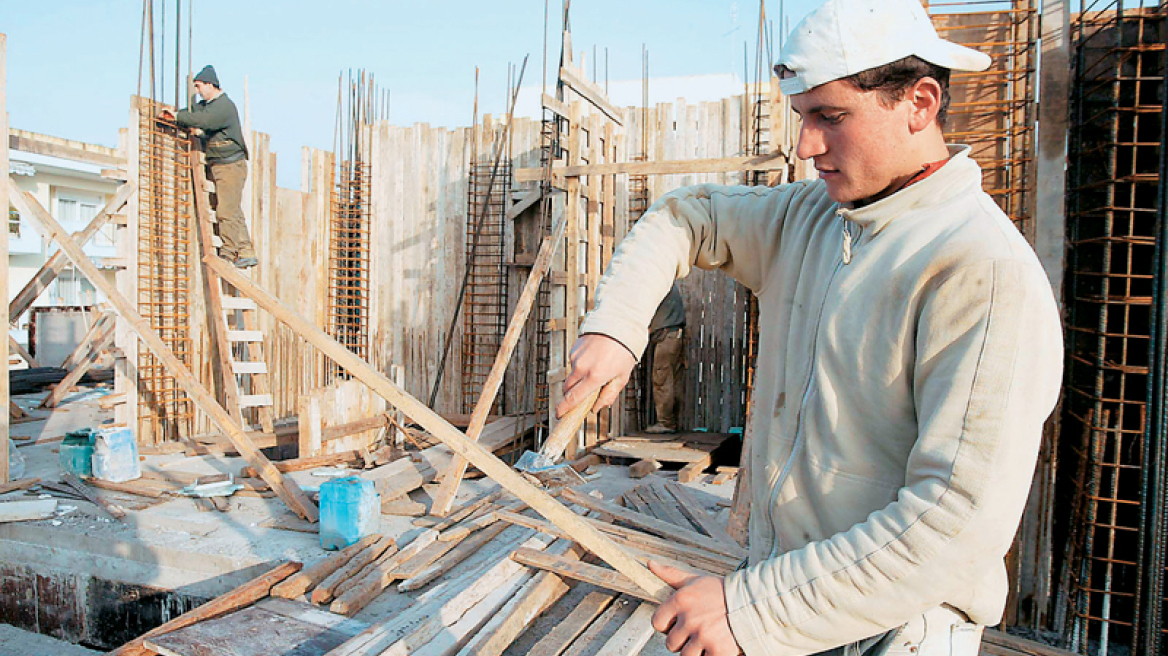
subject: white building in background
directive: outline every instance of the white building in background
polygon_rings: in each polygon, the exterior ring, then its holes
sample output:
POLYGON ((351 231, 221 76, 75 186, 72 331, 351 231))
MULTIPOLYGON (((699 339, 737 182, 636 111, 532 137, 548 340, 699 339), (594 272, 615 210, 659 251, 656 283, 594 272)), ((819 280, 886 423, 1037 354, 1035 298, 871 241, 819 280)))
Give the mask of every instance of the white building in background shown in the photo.
MULTIPOLYGON (((116 192, 120 181, 102 176, 103 170, 113 169, 120 158, 114 149, 11 129, 9 147, 10 173, 19 188, 32 194, 67 231, 74 232, 82 230, 116 192)), ((45 245, 44 230, 33 217, 23 215, 10 206, 8 216, 9 272, 7 282, 7 299, 12 299, 57 249, 56 245, 45 245)), ((89 306, 104 302, 104 297, 70 265, 37 299, 33 306, 89 306)), ((116 254, 113 224, 108 225, 84 246, 84 250, 112 281, 116 254)), ((14 319, 9 333, 27 348, 29 312, 14 319)))

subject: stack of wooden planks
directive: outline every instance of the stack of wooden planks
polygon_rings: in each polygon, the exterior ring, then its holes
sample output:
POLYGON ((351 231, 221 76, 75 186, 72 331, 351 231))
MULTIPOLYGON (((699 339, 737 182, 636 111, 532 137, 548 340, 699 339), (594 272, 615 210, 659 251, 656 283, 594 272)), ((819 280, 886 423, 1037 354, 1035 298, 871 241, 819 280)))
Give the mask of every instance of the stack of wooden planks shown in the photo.
MULTIPOLYGON (((271 585, 270 594, 215 621, 193 623, 180 630, 151 636, 142 646, 164 656, 196 656, 230 644, 233 654, 259 656, 271 653, 294 653, 306 656, 366 656, 386 654, 485 656, 507 653, 602 654, 637 654, 655 634, 649 622, 656 602, 627 577, 600 564, 566 535, 501 488, 490 489, 454 508, 445 518, 423 517, 415 521, 416 527, 398 539, 375 534, 271 585), (386 603, 396 604, 397 612, 384 612, 386 603), (370 613, 358 614, 371 604, 370 613)), ((653 476, 618 499, 605 499, 582 488, 566 488, 558 493, 564 503, 643 562, 650 558, 691 570, 723 575, 734 569, 745 555, 686 487, 653 476)))

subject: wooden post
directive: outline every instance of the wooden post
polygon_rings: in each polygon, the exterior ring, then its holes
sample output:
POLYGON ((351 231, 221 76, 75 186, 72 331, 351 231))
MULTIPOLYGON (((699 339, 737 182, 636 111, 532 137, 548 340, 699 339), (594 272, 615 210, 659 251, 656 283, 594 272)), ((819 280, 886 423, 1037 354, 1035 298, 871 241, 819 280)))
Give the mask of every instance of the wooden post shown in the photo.
MULTIPOLYGON (((537 297, 540 286, 550 266, 559 242, 563 234, 566 223, 562 219, 553 236, 544 239, 513 314, 494 362, 471 415, 467 432, 468 439, 474 442, 478 440, 500 387, 515 348, 521 338, 531 309, 537 297)), ((441 517, 448 513, 455 499, 459 485, 467 467, 466 459, 456 456, 446 474, 431 509, 431 514, 441 517)))
MULTIPOLYGON (((9 176, 8 143, 8 117, 6 107, 6 35, 0 33, 0 140, 0 174, 6 184, 0 185, 0 207, 5 213, 5 230, 0 242, 0 265, 4 281, 9 280, 9 258, 8 251, 7 212, 9 205, 7 180, 9 176)), ((4 412, 0 422, 0 484, 7 483, 9 479, 8 463, 9 459, 9 412, 4 412)), ((8 340, 0 340, 0 361, 3 365, 0 375, 0 400, 5 408, 10 405, 8 365, 9 352, 8 347, 8 340)), ((4 303, 0 313, 0 323, 7 330, 10 320, 8 304, 4 303)))
POLYGON ((349 372, 440 440, 456 454, 460 455, 556 526, 572 536, 575 541, 625 575, 659 601, 665 601, 673 590, 627 552, 588 523, 548 494, 534 486, 487 450, 457 429, 423 403, 397 386, 380 372, 277 299, 239 273, 233 266, 217 258, 208 258, 207 265, 266 310, 349 372))
POLYGON ((293 480, 285 478, 257 448, 245 432, 164 343, 129 301, 107 282, 83 251, 31 194, 21 193, 10 179, 9 184, 14 204, 36 217, 46 229, 46 238, 58 241, 60 247, 96 288, 104 294, 121 317, 171 373, 197 406, 205 413, 228 438, 236 449, 293 511, 308 521, 316 521, 318 515, 317 508, 293 480))

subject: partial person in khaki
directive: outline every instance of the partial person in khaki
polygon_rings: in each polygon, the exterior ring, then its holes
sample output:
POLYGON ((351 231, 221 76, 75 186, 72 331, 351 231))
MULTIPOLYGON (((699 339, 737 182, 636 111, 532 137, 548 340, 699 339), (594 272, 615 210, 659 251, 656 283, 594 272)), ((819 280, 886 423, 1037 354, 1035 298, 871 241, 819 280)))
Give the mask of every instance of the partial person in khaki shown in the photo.
POLYGON ((650 371, 652 398, 657 421, 645 429, 646 433, 654 434, 673 433, 679 430, 679 417, 683 397, 684 373, 686 364, 685 355, 685 308, 680 291, 675 283, 657 309, 649 325, 651 355, 650 360, 650 371))
POLYGON ((201 100, 172 116, 168 112, 164 113, 182 126, 201 129, 210 178, 215 184, 214 206, 219 227, 219 235, 223 243, 218 255, 241 268, 256 267, 258 260, 248 232, 242 206, 242 196, 248 168, 248 153, 236 106, 222 90, 215 69, 208 64, 194 79, 194 87, 201 100))
POLYGON ((984 71, 990 57, 939 38, 918 0, 828 0, 802 20, 786 41, 776 67, 780 88, 802 120, 796 156, 813 161, 819 178, 770 188, 703 185, 675 190, 655 203, 618 247, 573 349, 561 414, 601 387, 600 406, 612 404, 647 344, 650 318, 673 284, 695 267, 723 270, 758 296, 760 343, 749 435, 750 498, 749 561, 725 578, 694 575, 652 562, 651 569, 677 590, 652 618, 670 650, 689 656, 909 655, 976 656, 983 627, 1001 621, 1009 584, 1004 562, 1025 505, 1046 419, 1058 400, 1063 356, 1061 326, 1050 283, 1030 245, 982 188, 982 172, 967 146, 944 142, 950 71, 984 71))

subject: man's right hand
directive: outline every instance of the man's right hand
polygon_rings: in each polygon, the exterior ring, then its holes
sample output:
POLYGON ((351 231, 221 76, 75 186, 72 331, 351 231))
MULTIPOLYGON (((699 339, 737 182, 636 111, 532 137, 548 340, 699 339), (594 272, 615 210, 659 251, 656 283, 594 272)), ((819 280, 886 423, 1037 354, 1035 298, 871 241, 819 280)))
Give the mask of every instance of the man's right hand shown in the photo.
POLYGON ((581 336, 573 346, 570 356, 572 371, 563 384, 563 398, 556 408, 556 417, 561 417, 589 396, 591 392, 603 387, 594 408, 599 409, 610 406, 614 403, 627 383, 637 362, 631 351, 618 341, 605 335, 592 333, 581 336))

